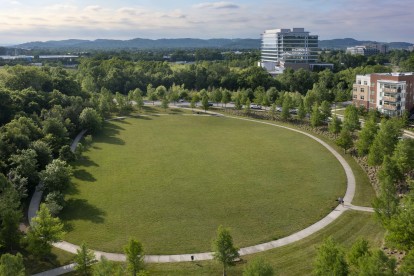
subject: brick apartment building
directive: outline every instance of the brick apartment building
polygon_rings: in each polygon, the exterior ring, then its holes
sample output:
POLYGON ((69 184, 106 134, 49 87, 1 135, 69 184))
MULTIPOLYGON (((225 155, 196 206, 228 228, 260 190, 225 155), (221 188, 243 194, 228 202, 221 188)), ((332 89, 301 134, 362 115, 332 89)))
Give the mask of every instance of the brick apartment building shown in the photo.
POLYGON ((368 109, 377 109, 382 113, 391 116, 401 116, 406 111, 412 111, 414 107, 414 72, 408 73, 378 73, 366 75, 356 75, 356 82, 353 86, 353 102, 356 107, 364 106, 368 109))

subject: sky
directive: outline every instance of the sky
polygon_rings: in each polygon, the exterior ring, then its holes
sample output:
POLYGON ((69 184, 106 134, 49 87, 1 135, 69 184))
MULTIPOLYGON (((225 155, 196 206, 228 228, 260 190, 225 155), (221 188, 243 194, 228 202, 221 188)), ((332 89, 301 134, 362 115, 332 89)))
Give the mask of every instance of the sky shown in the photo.
POLYGON ((320 40, 339 38, 351 38, 386 42, 399 41, 414 43, 414 0, 256 0, 252 1, 242 0, 237 1, 179 0, 118 0, 114 1, 70 0, 65 1, 35 0, 0 0, 0 45, 13 44, 26 42, 71 39, 85 39, 92 40, 100 38, 125 40, 136 38, 148 38, 152 39, 167 38, 260 38, 260 34, 267 29, 303 27, 312 34, 318 34, 320 40))

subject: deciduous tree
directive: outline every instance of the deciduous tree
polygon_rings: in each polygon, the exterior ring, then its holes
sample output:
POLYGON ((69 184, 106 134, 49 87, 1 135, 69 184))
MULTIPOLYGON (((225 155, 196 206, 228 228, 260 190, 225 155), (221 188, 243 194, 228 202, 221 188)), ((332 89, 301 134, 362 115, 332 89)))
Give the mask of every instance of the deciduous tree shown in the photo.
POLYGON ((213 249, 213 258, 219 262, 223 265, 223 276, 226 276, 227 267, 234 265, 234 261, 239 257, 238 249, 233 245, 233 240, 229 230, 223 227, 224 226, 219 226, 216 237, 214 240, 212 245, 213 249))
POLYGON ((314 275, 339 275, 337 276, 344 275, 344 276, 348 275, 348 265, 345 258, 345 254, 343 249, 334 241, 331 236, 324 241, 318 249, 313 272, 314 275))
POLYGON ((134 239, 130 239, 128 244, 124 248, 124 252, 126 256, 127 260, 128 269, 131 273, 133 276, 137 275, 139 271, 143 270, 144 266, 144 261, 143 263, 144 256, 144 252, 142 244, 138 241, 134 239))

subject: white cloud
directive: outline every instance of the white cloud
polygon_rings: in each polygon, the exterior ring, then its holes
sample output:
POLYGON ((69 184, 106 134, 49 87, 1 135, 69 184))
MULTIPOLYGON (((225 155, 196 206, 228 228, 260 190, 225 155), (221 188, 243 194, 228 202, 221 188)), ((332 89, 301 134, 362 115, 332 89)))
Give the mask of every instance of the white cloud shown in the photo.
POLYGON ((229 2, 206 2, 195 5, 194 7, 200 9, 210 8, 213 9, 236 9, 240 8, 240 6, 236 4, 229 2))

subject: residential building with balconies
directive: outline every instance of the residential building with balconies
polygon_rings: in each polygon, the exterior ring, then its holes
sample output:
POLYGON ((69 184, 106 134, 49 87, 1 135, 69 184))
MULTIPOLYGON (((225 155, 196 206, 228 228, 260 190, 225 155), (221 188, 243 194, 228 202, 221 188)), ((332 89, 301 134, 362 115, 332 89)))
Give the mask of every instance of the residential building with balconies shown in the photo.
POLYGON ((367 75, 356 75, 356 82, 353 86, 353 102, 357 107, 362 106, 368 109, 376 109, 382 113, 389 116, 401 116, 406 111, 412 111, 414 108, 414 73, 379 73, 367 75))

